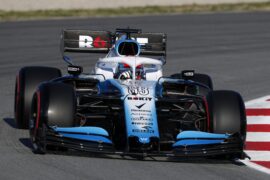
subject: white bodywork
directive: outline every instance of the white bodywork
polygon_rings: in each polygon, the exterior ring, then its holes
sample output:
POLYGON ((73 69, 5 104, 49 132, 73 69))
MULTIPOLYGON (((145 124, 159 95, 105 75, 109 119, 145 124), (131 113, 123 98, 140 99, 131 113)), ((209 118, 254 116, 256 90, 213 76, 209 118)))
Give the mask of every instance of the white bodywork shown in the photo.
POLYGON ((131 70, 133 74, 134 81, 136 76, 135 77, 136 68, 140 65, 142 65, 144 76, 145 74, 145 80, 154 81, 158 80, 163 74, 162 70, 163 62, 160 60, 155 59, 151 58, 136 56, 127 56, 119 55, 116 51, 114 47, 113 47, 105 58, 100 58, 97 62, 93 73, 96 74, 100 74, 104 75, 106 79, 113 79, 115 74, 118 73, 118 68, 120 63, 129 65, 131 70))
POLYGON ((97 74, 102 74, 104 75, 106 79, 113 79, 118 70, 118 67, 119 63, 128 64, 131 68, 133 73, 133 77, 135 77, 135 73, 136 69, 135 68, 140 65, 147 65, 143 67, 143 70, 145 74, 145 80, 155 81, 159 79, 163 75, 162 70, 162 62, 158 60, 149 58, 141 57, 128 57, 130 56, 125 57, 121 56, 123 57, 115 57, 101 58, 96 64, 94 73, 97 74))

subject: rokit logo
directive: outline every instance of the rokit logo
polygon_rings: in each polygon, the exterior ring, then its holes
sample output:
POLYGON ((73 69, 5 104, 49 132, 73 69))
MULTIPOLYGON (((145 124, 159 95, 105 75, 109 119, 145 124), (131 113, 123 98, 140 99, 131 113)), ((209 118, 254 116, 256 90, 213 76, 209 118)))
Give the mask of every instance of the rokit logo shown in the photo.
POLYGON ((152 97, 127 97, 128 100, 138 101, 136 100, 141 101, 151 101, 152 99, 152 97))

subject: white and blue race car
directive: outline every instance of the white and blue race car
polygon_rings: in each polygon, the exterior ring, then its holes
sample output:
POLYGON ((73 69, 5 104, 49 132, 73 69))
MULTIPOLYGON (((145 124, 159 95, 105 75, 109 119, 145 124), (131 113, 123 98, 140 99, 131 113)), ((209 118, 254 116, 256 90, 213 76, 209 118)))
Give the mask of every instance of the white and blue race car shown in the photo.
POLYGON ((62 76, 60 69, 49 67, 23 67, 19 72, 16 79, 15 100, 15 116, 18 128, 29 128, 34 152, 44 153, 52 149, 68 149, 85 151, 93 153, 152 156, 182 157, 191 156, 221 156, 233 158, 246 158, 243 151, 246 135, 246 122, 245 107, 241 96, 238 92, 224 90, 214 91, 211 79, 208 75, 196 73, 192 70, 186 70, 164 78, 162 68, 166 61, 166 35, 162 33, 142 33, 140 29, 126 29, 117 29, 114 33, 107 31, 69 30, 63 30, 61 38, 61 49, 63 53, 63 58, 68 64, 68 75, 62 76), (107 53, 105 57, 98 60, 92 72, 84 73, 82 67, 75 65, 65 52, 107 53))

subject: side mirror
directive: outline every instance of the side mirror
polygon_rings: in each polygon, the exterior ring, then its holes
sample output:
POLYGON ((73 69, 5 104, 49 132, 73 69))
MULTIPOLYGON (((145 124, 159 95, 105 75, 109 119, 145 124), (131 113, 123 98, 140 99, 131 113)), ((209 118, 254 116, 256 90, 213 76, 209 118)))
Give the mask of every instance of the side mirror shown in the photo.
POLYGON ((67 68, 68 73, 72 75, 78 76, 79 75, 83 72, 83 68, 80 66, 73 65, 69 65, 67 68))
POLYGON ((194 77, 195 73, 195 71, 193 70, 185 70, 181 72, 182 76, 182 78, 187 80, 188 79, 192 79, 194 77))

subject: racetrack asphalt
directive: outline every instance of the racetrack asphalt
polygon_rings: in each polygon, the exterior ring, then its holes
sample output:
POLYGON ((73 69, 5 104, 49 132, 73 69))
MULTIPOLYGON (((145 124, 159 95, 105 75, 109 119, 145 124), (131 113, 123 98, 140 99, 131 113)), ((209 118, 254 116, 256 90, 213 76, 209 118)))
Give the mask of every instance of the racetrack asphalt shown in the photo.
MULTIPOLYGON (((221 13, 219 14, 204 14, 134 17, 104 18, 76 19, 15 22, 0 22, 0 81, 1 85, 0 92, 0 113, 1 117, 0 126, 0 179, 38 179, 42 180, 59 179, 89 179, 93 180, 114 179, 119 180, 152 179, 156 180, 173 179, 221 179, 240 179, 265 180, 270 178, 270 176, 252 169, 240 163, 224 161, 192 160, 177 162, 164 162, 116 159, 70 155, 58 155, 52 154, 36 155, 31 152, 28 136, 28 131, 16 129, 13 117, 14 86, 16 73, 22 66, 33 65, 42 65, 58 67, 65 73, 66 64, 61 60, 59 48, 59 36, 62 28, 105 30, 113 30, 117 27, 136 27, 141 28, 146 32, 164 32, 168 34, 167 63, 164 68, 166 75, 178 72, 184 69, 194 69, 198 72, 209 74, 213 79, 215 89, 230 89, 240 92, 246 101, 270 94, 270 31, 270 13, 221 13)), ((85 71, 90 71, 99 55, 84 55, 73 60, 83 66, 85 71)))

